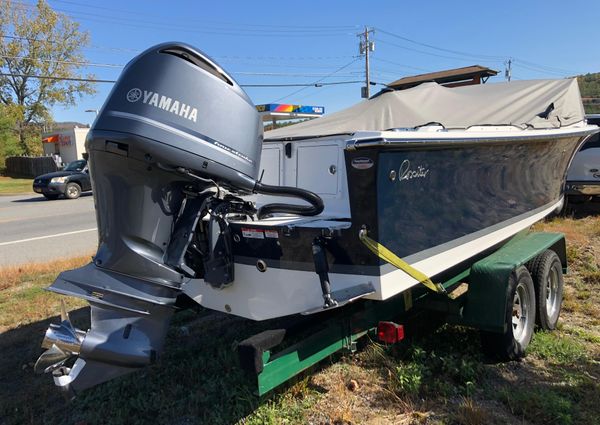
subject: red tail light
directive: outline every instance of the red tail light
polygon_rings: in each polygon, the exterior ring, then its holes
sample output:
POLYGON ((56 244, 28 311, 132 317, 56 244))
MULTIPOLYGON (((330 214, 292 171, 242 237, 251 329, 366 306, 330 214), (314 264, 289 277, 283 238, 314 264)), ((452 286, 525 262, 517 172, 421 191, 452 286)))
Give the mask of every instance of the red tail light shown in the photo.
POLYGON ((393 344, 398 342, 404 339, 404 330, 403 326, 392 322, 382 321, 378 323, 377 333, 378 339, 382 342, 389 344, 393 344))

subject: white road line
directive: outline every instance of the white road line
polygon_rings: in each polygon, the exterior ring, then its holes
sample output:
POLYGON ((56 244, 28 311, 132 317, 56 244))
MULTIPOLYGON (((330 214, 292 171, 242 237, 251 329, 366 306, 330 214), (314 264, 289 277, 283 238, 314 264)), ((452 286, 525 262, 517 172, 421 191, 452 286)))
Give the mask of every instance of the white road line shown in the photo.
POLYGON ((0 246, 4 246, 14 244, 32 241, 50 238, 70 235, 82 233, 86 232, 95 231, 98 229, 96 228, 89 228, 91 229, 86 229, 68 232, 51 235, 36 237, 25 239, 0 243, 0 246))

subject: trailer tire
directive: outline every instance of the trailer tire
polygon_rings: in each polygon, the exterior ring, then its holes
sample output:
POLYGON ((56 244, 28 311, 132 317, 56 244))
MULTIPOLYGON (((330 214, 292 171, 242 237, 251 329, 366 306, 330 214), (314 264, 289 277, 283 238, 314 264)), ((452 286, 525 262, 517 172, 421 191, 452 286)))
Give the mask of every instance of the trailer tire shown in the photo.
POLYGON ((505 320, 507 330, 503 333, 481 331, 482 349, 487 356, 505 361, 510 360, 516 360, 524 357, 526 349, 532 337, 535 323, 536 303, 535 290, 531 275, 525 266, 520 266, 513 271, 509 278, 507 289, 506 311, 505 320))
POLYGON ((537 308, 536 323, 542 330, 554 330, 558 322, 562 304, 564 285, 564 281, 562 271, 562 264, 557 254, 551 250, 546 250, 534 258, 528 265, 534 284, 537 308))

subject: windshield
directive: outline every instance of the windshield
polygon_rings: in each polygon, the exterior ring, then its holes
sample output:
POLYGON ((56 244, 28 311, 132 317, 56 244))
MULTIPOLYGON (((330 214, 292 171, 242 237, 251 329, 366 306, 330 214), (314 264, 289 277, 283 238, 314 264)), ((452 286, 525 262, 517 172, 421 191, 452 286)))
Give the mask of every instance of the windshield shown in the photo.
POLYGON ((74 161, 68 164, 64 169, 66 171, 79 171, 83 170, 86 165, 86 161, 84 160, 77 160, 79 161, 74 161))

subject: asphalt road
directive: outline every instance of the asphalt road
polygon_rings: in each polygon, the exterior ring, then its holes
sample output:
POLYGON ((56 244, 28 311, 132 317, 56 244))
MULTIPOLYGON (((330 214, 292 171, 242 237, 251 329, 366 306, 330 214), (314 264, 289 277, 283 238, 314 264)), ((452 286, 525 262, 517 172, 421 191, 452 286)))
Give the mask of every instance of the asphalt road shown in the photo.
POLYGON ((76 200, 61 199, 49 201, 40 195, 32 194, 17 196, 0 196, 0 267, 8 265, 14 265, 33 262, 45 262, 57 259, 89 254, 91 256, 95 251, 97 244, 96 223, 92 193, 86 193, 76 200))

